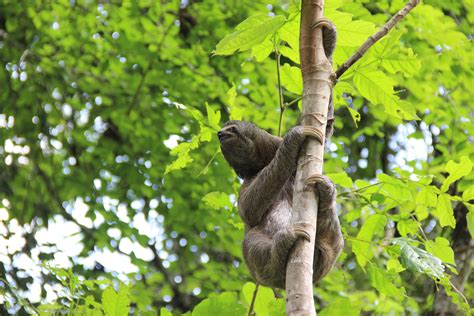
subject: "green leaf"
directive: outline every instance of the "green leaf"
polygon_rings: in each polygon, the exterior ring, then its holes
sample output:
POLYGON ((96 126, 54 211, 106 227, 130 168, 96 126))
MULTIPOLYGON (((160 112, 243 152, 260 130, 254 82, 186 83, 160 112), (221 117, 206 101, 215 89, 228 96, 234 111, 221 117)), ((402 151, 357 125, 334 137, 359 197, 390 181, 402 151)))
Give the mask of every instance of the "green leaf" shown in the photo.
MULTIPOLYGON (((291 19, 283 25, 278 31, 278 35, 280 39, 281 40, 286 42, 291 47, 293 51, 295 51, 299 52, 299 33, 300 28, 299 19, 291 19)), ((282 48, 281 46, 280 49, 282 48)))
POLYGON ((371 242, 374 235, 378 233, 383 232, 387 221, 387 217, 383 215, 377 214, 370 215, 362 226, 357 236, 357 240, 352 240, 352 249, 360 266, 364 267, 369 260, 373 257, 372 247, 371 242))
POLYGON ((474 238, 474 205, 469 204, 465 204, 467 207, 469 211, 468 212, 466 215, 467 222, 467 226, 471 236, 471 238, 474 238))
POLYGON ((448 226, 455 227, 456 222, 454 217, 452 205, 448 194, 440 194, 438 197, 437 206, 434 212, 433 213, 434 216, 438 218, 439 222, 442 227, 448 226))
POLYGON ((392 258, 387 261, 386 266, 388 271, 392 271, 398 273, 404 271, 405 269, 398 259, 396 258, 392 258))
POLYGON ((235 84, 232 84, 232 86, 227 92, 228 102, 230 110, 230 119, 233 120, 241 120, 243 116, 243 109, 238 107, 236 104, 237 93, 235 84))
POLYGON ((58 311, 62 309, 62 306, 58 304, 43 304, 39 306, 38 305, 38 310, 40 313, 40 315, 55 315, 58 311))
POLYGON ((165 175, 172 171, 181 169, 185 167, 194 160, 189 156, 190 150, 192 150, 198 147, 200 142, 200 135, 196 135, 192 137, 191 142, 183 142, 179 144, 179 145, 172 149, 171 154, 177 156, 178 156, 176 160, 166 166, 165 175))
POLYGON ((232 209, 232 203, 230 202, 229 195, 223 192, 210 192, 203 197, 203 201, 207 204, 214 209, 219 209, 223 208, 232 209))
POLYGON ((270 17, 262 14, 261 15, 253 16, 248 18, 236 27, 236 31, 224 37, 217 45, 214 54, 219 55, 229 55, 238 50, 243 51, 247 50, 263 42, 266 37, 274 33, 285 24, 286 20, 284 16, 278 15, 274 17, 270 17))
POLYGON ((326 13, 328 19, 330 19, 336 26, 338 33, 337 45, 344 46, 356 47, 360 46, 368 37, 374 33, 376 29, 374 24, 370 22, 360 20, 352 21, 352 16, 351 14, 333 10, 326 13))
POLYGON ((365 71, 357 70, 354 75, 353 81, 359 92, 374 105, 381 104, 385 107, 385 112, 393 116, 404 119, 409 120, 418 118, 415 113, 414 108, 406 102, 401 102, 398 97, 394 93, 394 87, 396 83, 394 80, 386 76, 383 72, 375 70, 365 71))
POLYGON ((221 315, 238 316, 242 316, 246 315, 246 310, 244 306, 239 303, 237 293, 231 292, 225 292, 218 295, 204 300, 195 307, 192 313, 192 316, 198 316, 221 315))
POLYGON ((454 257, 454 253, 452 249, 449 244, 448 240, 442 237, 436 237, 435 242, 429 240, 425 242, 425 247, 428 252, 441 259, 442 261, 455 265, 454 257))
POLYGON ((418 204, 420 205, 417 205, 415 211, 415 215, 419 222, 427 218, 429 215, 427 208, 427 206, 422 204, 418 204))
POLYGON ((384 37, 381 41, 377 42, 369 52, 370 56, 380 61, 381 65, 389 72, 393 74, 399 72, 406 76, 410 76, 418 72, 421 67, 421 62, 414 54, 413 50, 409 48, 404 51, 400 50, 400 37, 402 36, 402 32, 396 32, 384 37))
POLYGON ((416 198, 416 203, 419 204, 432 207, 436 207, 437 203, 437 197, 435 192, 435 188, 431 186, 423 186, 420 191, 418 191, 416 198))
POLYGON ((319 312, 318 315, 323 316, 358 316, 361 310, 361 306, 360 302, 355 301, 353 302, 347 298, 338 297, 334 297, 328 302, 328 306, 319 312))
POLYGON ((285 88, 287 90, 296 94, 300 95, 302 94, 303 84, 301 72, 301 70, 297 67, 290 66, 289 64, 284 64, 281 68, 281 80, 282 84, 285 88))
POLYGON ((403 237, 406 237, 409 233, 412 237, 413 236, 417 233, 419 228, 417 222, 411 219, 403 219, 405 220, 400 220, 397 224, 397 229, 403 237))
POLYGON ((297 64, 301 64, 300 63, 299 51, 294 49, 290 47, 285 46, 281 46, 279 49, 279 52, 284 56, 288 58, 297 64))
POLYGON ((334 173, 326 174, 334 183, 341 186, 345 188, 352 188, 353 184, 353 182, 351 178, 345 172, 341 172, 339 173, 334 173))
POLYGON ((266 39, 265 41, 260 44, 257 45, 252 48, 252 55, 255 59, 256 61, 260 62, 267 58, 273 50, 274 48, 274 44, 270 39, 266 39))
MULTIPOLYGON (((208 123, 210 127, 214 129, 214 131, 216 131, 220 130, 220 122, 221 114, 219 110, 214 111, 206 102, 206 107, 207 113, 208 123)), ((203 133, 202 131, 201 129, 201 133, 203 133)))
POLYGON ((230 108, 231 108, 235 107, 237 94, 236 87, 234 83, 232 83, 232 87, 227 91, 227 97, 228 97, 227 101, 230 108))
POLYGON ((368 269, 370 284, 380 292, 384 294, 398 299, 405 295, 405 290, 403 287, 397 288, 393 283, 394 278, 396 274, 387 271, 383 269, 378 268, 372 265, 368 269))
POLYGON ((268 315, 275 316, 284 316, 286 315, 286 311, 285 300, 283 299, 273 299, 275 300, 269 302, 268 309, 268 315))
POLYGON ((356 110, 348 106, 347 105, 347 109, 348 109, 351 116, 356 127, 358 127, 358 122, 360 122, 361 118, 361 117, 360 113, 356 110))
POLYGON ((462 197, 463 201, 468 202, 472 200, 474 200, 474 185, 471 185, 463 192, 462 197))
POLYGON ((102 294, 102 305, 106 316, 115 316, 128 315, 130 308, 130 303, 129 290, 128 286, 122 285, 117 293, 111 286, 105 289, 102 294))
POLYGON ((163 316, 172 316, 172 313, 168 311, 165 307, 162 307, 160 310, 160 314, 158 315, 163 316))
MULTIPOLYGON (((264 286, 259 286, 256 299, 255 298, 254 309, 257 315, 269 315, 269 306, 277 301, 273 293, 272 289, 264 286)), ((248 282, 243 286, 242 291, 243 295, 246 302, 249 306, 251 304, 252 298, 256 287, 254 283, 248 282)))
POLYGON ((434 279, 441 279, 444 275, 444 266, 439 258, 433 256, 429 253, 417 247, 411 245, 409 240, 402 238, 396 238, 392 240, 393 244, 401 246, 400 247, 401 252, 400 256, 400 260, 404 267, 412 271, 417 272, 423 273, 429 276, 434 279))
POLYGON ((398 53, 396 55, 392 50, 392 54, 383 57, 381 64, 385 69, 391 73, 395 73, 400 72, 407 76, 412 75, 419 71, 421 67, 421 63, 419 59, 414 55, 413 49, 408 49, 406 55, 398 53))
POLYGON ((441 188, 441 192, 446 192, 451 184, 456 181, 462 177, 467 175, 471 172, 473 164, 467 156, 462 156, 459 163, 455 163, 452 159, 446 165, 446 171, 450 174, 445 180, 441 188))
POLYGON ((403 203, 409 201, 409 202, 413 201, 412 193, 405 182, 401 180, 383 173, 381 173, 376 177, 383 183, 381 187, 380 193, 388 197, 391 202, 388 207, 400 206, 404 206, 403 208, 401 207, 402 214, 408 211, 404 208, 408 205, 403 203))

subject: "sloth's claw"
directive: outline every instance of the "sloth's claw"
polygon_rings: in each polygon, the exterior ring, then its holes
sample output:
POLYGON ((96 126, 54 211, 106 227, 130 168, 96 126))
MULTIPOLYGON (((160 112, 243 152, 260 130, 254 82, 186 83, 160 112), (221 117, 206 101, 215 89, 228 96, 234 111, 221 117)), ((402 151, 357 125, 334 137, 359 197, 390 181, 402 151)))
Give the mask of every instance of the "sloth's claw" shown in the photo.
POLYGON ((293 229, 296 236, 300 237, 309 242, 312 240, 308 231, 308 225, 303 223, 293 224, 293 229))
POLYGON ((315 127, 311 126, 304 126, 303 129, 303 135, 312 137, 316 139, 319 143, 323 144, 324 135, 321 131, 321 130, 315 127))

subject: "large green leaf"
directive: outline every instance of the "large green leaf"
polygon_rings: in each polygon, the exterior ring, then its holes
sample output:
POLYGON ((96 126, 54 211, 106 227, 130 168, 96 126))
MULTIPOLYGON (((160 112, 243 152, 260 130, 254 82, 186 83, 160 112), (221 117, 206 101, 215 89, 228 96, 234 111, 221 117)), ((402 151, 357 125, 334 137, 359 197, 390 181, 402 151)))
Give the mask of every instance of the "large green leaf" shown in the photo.
POLYGON ((448 194, 439 194, 437 202, 437 206, 434 212, 433 213, 434 216, 438 218, 439 222, 442 227, 449 226, 453 227, 454 228, 456 224, 456 221, 454 217, 452 205, 448 194))
POLYGON ((356 316, 360 315, 361 308, 361 304, 356 301, 352 302, 347 298, 340 297, 336 297, 330 302, 328 306, 321 310, 317 315, 324 316, 356 316))
POLYGON ((430 240, 426 241, 425 244, 426 250, 430 253, 439 258, 444 262, 449 263, 455 265, 454 256, 454 252, 450 246, 448 240, 442 237, 436 237, 435 241, 434 242, 430 240))
POLYGON ((415 111, 411 105, 406 102, 400 101, 398 96, 394 95, 394 86, 396 82, 381 71, 374 70, 372 71, 359 71, 355 72, 353 80, 356 87, 361 94, 375 105, 382 104, 385 108, 385 112, 396 117, 406 119, 417 119, 415 111))
POLYGON ((371 22, 359 20, 355 21, 352 20, 352 16, 351 14, 333 10, 327 11, 327 17, 336 25, 338 33, 338 37, 337 41, 338 45, 344 46, 357 47, 363 43, 367 38, 375 32, 375 25, 371 22))
POLYGON ((117 293, 113 288, 114 287, 109 287, 104 290, 102 294, 102 303, 105 315, 108 316, 117 316, 128 315, 130 308, 130 304, 129 289, 126 285, 122 285, 117 293))
POLYGON ((210 192, 203 197, 203 201, 214 209, 218 209, 223 208, 232 209, 232 205, 229 199, 229 195, 223 192, 210 192))
MULTIPOLYGON (((272 305, 277 303, 277 300, 274 295, 272 289, 264 286, 259 286, 256 298, 254 304, 254 311, 258 315, 271 315, 269 312, 269 307, 272 305)), ((250 307, 254 293, 256 287, 254 283, 247 282, 242 288, 242 292, 246 302, 250 307)))
POLYGON ((279 15, 274 17, 270 17, 266 15, 261 14, 254 16, 248 18, 236 27, 236 31, 223 38, 216 46, 214 54, 219 55, 229 55, 238 50, 243 51, 250 49, 261 43, 270 35, 276 32, 281 27, 284 25, 286 20, 284 16, 279 15))
POLYGON ((369 216, 362 226, 357 236, 357 240, 352 240, 352 249, 360 266, 364 267, 369 260, 373 257, 373 252, 371 243, 374 235, 383 231, 387 222, 387 217, 383 215, 379 214, 374 214, 369 216))
POLYGON ((469 175, 472 170, 473 164, 467 156, 462 156, 459 163, 455 163, 452 159, 446 165, 446 171, 450 175, 446 178, 441 187, 441 192, 446 192, 451 184, 459 179, 464 176, 469 175))
POLYGON ((301 71, 299 68, 290 66, 289 64, 284 64, 281 68, 281 80, 282 84, 285 88, 287 90, 296 94, 300 95, 302 94, 303 86, 303 82, 302 78, 301 71))
POLYGON ((241 316, 246 315, 246 310, 244 306, 239 303, 237 293, 231 292, 225 292, 216 296, 208 298, 204 300, 196 306, 192 312, 192 316, 224 315, 235 316, 241 316))
POLYGON ((398 298, 402 297, 405 293, 405 289, 402 287, 398 288, 393 284, 393 280, 395 276, 395 274, 371 265, 368 269, 370 284, 383 294, 394 297, 398 298))
POLYGON ((399 72, 406 76, 414 75, 421 67, 421 62, 414 54, 413 50, 409 48, 404 51, 400 50, 400 38, 402 35, 401 31, 394 34, 392 32, 390 35, 385 37, 380 41, 376 43, 370 51, 370 56, 380 61, 381 66, 385 68, 389 72, 393 74, 399 72))

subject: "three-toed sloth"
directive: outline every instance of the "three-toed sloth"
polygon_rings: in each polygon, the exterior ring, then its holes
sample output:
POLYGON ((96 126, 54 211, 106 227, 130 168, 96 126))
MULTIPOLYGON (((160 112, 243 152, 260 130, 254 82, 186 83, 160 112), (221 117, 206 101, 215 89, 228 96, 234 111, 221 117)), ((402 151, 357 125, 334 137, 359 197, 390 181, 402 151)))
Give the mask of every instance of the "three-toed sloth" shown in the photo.
MULTIPOLYGON (((243 180, 238 201, 239 213, 245 224, 245 235, 243 245, 243 255, 250 272, 257 282, 263 285, 278 288, 285 288, 286 265, 289 253, 297 238, 310 239, 304 227, 291 222, 293 189, 299 150, 307 135, 317 137, 311 127, 297 126, 291 129, 283 139, 270 134, 251 123, 240 121, 228 121, 218 134, 221 144, 222 153, 230 165, 243 180)), ((315 245, 313 273, 313 282, 317 282, 330 271, 343 247, 343 239, 335 207, 336 191, 332 182, 327 177, 321 176, 316 181, 315 190, 319 198, 319 205, 315 245)))
MULTIPOLYGON (((245 235, 243 245, 243 255, 250 272, 259 284, 277 288, 284 288, 288 255, 295 242, 299 238, 310 239, 304 226, 292 222, 292 200, 299 150, 306 137, 317 137, 322 143, 321 132, 312 127, 298 126, 291 129, 283 139, 270 134, 251 123, 240 121, 228 121, 218 133, 223 155, 239 177, 243 179, 238 201, 239 213, 245 224, 245 235)), ((332 182, 325 176, 313 176, 314 187, 319 199, 313 270, 313 282, 317 282, 330 271, 343 247, 343 239, 336 211, 336 190, 332 182)), ((334 26, 324 18, 314 25, 323 26, 323 42, 326 55, 330 60, 335 46, 336 34, 334 26)), ((333 108, 330 100, 326 136, 332 133, 333 108)))

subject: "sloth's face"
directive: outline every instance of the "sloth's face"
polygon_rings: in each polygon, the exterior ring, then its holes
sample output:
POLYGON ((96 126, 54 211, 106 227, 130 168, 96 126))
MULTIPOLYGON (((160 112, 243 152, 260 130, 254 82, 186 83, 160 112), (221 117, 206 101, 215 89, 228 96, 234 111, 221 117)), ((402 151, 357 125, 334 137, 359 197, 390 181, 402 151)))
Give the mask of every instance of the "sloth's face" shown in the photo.
POLYGON ((241 178, 247 178, 255 175, 271 161, 281 140, 275 137, 251 123, 243 121, 237 121, 233 120, 224 124, 224 126, 217 134, 221 144, 221 149, 224 156, 230 165, 241 178))

